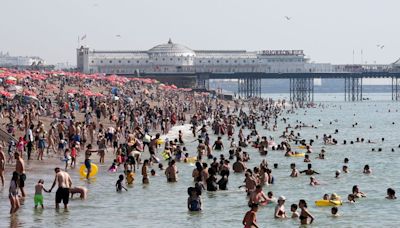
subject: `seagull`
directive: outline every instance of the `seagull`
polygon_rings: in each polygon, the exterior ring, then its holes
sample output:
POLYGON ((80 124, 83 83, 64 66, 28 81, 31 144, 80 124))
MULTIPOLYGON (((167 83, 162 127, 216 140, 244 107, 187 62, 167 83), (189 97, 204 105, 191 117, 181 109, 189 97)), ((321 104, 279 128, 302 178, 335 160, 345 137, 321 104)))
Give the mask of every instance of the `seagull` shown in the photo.
POLYGON ((121 35, 116 35, 116 37, 121 38, 121 35))
POLYGON ((291 20, 291 17, 285 16, 285 19, 290 20, 291 20))
POLYGON ((385 48, 384 47, 384 45, 377 44, 376 46, 381 49, 385 48))
POLYGON ((98 7, 100 5, 96 3, 92 5, 94 6, 92 7, 98 7))

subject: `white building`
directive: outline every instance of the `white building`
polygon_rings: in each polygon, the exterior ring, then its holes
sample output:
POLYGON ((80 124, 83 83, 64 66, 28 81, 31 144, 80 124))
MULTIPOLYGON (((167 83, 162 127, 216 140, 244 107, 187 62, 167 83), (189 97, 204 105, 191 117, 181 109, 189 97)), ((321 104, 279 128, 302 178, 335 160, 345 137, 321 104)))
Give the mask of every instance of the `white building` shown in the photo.
POLYGON ((4 53, 0 52, 0 66, 6 67, 23 66, 42 65, 46 64, 45 63, 44 60, 38 57, 18 56, 10 56, 9 53, 2 54, 4 53))
POLYGON ((259 51, 231 50, 193 50, 183 45, 174 43, 170 39, 168 43, 158 45, 146 51, 96 51, 83 46, 77 49, 77 67, 79 71, 86 73, 128 74, 175 73, 194 73, 205 72, 222 73, 245 72, 295 73, 306 72, 319 72, 332 70, 331 64, 321 64, 309 63, 302 50, 269 50, 259 51))

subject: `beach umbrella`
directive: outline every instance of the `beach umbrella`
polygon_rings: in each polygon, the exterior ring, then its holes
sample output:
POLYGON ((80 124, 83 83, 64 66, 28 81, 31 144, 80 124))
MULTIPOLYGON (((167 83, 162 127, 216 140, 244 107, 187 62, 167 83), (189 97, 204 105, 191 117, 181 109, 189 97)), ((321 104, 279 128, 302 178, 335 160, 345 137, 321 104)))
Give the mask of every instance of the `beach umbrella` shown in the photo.
POLYGON ((36 97, 36 93, 32 91, 26 90, 25 91, 24 89, 23 94, 27 96, 31 96, 36 97))
POLYGON ((16 78, 12 76, 8 76, 6 79, 6 80, 13 81, 17 81, 17 78, 16 78))
POLYGON ((85 96, 93 96, 94 94, 90 91, 84 91, 83 94, 85 96))
POLYGON ((74 89, 68 89, 67 92, 69 94, 73 94, 78 93, 78 91, 74 89))
POLYGON ((0 95, 7 97, 11 97, 11 93, 10 93, 6 91, 0 91, 0 95))
POLYGON ((9 85, 16 85, 17 83, 17 81, 13 80, 5 80, 5 83, 9 85))

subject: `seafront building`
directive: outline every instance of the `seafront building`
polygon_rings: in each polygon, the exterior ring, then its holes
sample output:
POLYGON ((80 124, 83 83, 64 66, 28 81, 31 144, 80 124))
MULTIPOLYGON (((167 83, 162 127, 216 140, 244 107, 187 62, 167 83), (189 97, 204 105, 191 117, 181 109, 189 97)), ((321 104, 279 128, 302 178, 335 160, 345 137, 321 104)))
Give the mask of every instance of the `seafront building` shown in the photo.
POLYGON ((36 65, 44 65, 46 64, 44 60, 42 58, 34 56, 12 56, 8 53, 6 53, 0 52, 0 67, 26 67, 36 65))
POLYGON ((84 73, 94 73, 117 74, 129 75, 173 73, 222 73, 233 72, 231 73, 244 72, 289 73, 314 72, 331 72, 333 69, 331 64, 315 63, 311 63, 302 50, 263 50, 257 51, 235 50, 193 50, 183 45, 175 43, 170 39, 167 43, 158 45, 146 51, 101 51, 82 46, 77 49, 77 66, 78 70, 84 73))

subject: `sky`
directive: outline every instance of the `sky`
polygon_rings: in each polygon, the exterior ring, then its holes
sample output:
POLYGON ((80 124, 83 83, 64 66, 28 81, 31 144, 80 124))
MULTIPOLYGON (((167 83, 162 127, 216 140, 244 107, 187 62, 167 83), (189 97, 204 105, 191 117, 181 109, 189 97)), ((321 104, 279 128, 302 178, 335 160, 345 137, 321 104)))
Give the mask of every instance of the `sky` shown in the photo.
POLYGON ((14 55, 31 56, 41 56, 48 63, 68 62, 76 65, 76 49, 78 45, 78 36, 87 35, 81 43, 97 50, 147 50, 158 44, 167 42, 170 37, 174 42, 183 44, 193 49, 233 49, 238 50, 303 49, 311 61, 321 63, 352 64, 354 51, 354 63, 366 62, 371 63, 388 64, 397 60, 400 56, 399 0, 253 0, 76 0, 0 0, 0 50, 14 55), (381 49, 376 45, 385 45, 381 49))

